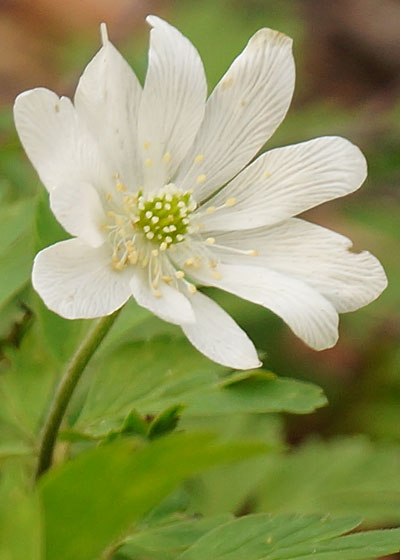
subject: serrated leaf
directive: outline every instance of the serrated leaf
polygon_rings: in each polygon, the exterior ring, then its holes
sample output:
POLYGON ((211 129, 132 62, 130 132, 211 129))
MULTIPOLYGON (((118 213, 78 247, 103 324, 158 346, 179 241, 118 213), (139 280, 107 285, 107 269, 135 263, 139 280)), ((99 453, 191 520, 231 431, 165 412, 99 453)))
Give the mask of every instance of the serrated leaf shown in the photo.
POLYGON ((301 511, 305 513, 321 513, 328 511, 334 515, 359 515, 372 524, 395 524, 400 522, 400 446, 396 444, 375 444, 364 438, 341 438, 331 442, 312 441, 296 449, 289 454, 277 456, 272 459, 266 458, 264 468, 264 482, 257 488, 258 510, 280 513, 294 511, 301 511))
POLYGON ((176 404, 163 411, 154 418, 149 427, 147 436, 151 439, 154 439, 161 436, 173 431, 176 427, 179 421, 180 416, 184 406, 180 404, 176 404))
POLYGON ((185 406, 183 416, 192 416, 252 412, 262 413, 282 411, 300 413, 309 412, 325 404, 326 400, 321 389, 311 384, 289 379, 278 378, 267 372, 243 372, 228 375, 227 369, 212 363, 192 348, 186 340, 160 337, 149 341, 140 341, 121 345, 93 365, 94 373, 93 380, 86 403, 75 427, 79 431, 86 432, 97 437, 106 434, 111 429, 116 429, 116 425, 134 408, 141 414, 156 414, 169 407, 181 404, 185 406))
POLYGON ((218 526, 232 520, 232 514, 222 514, 220 515, 202 519, 188 519, 169 522, 160 526, 139 530, 131 536, 127 538, 121 550, 122 553, 127 555, 131 558, 144 556, 149 560, 162 560, 173 559, 178 554, 186 549, 195 542, 202 536, 218 526))
POLYGON ((400 548, 400 529, 366 532, 340 536, 355 528, 359 521, 355 518, 331 519, 326 517, 289 515, 273 516, 269 514, 257 514, 239 518, 220 526, 203 536, 186 551, 178 556, 176 560, 223 560, 310 560, 364 560, 397 552, 400 548))
POLYGON ((40 486, 46 523, 46 560, 92 560, 100 555, 102 551, 125 532, 136 521, 165 497, 184 478, 214 465, 242 459, 246 457, 265 452, 265 446, 235 443, 218 445, 214 437, 206 434, 175 434, 145 445, 125 440, 95 448, 49 473, 43 479, 40 486))

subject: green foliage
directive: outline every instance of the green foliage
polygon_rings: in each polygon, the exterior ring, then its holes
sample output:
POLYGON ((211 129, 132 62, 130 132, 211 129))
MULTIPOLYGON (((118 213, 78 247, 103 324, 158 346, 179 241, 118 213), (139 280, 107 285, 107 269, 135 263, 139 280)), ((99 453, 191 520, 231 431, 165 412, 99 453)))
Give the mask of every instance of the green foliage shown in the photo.
POLYGON ((42 520, 37 494, 25 491, 23 478, 19 469, 9 468, 3 473, 0 485, 0 560, 43 560, 42 520))
MULTIPOLYGON (((217 296, 267 355, 266 367, 289 376, 283 379, 264 371, 234 373, 207 361, 184 341, 178 328, 156 319, 132 300, 126 305, 80 384, 71 404, 56 452, 57 467, 41 482, 39 494, 32 490, 32 473, 35 466, 39 433, 61 371, 91 323, 64 320, 48 310, 30 288, 29 277, 35 252, 68 236, 55 220, 34 170, 21 150, 8 109, 0 114, 0 560, 104 560, 243 560, 344 560, 371 559, 400 550, 399 530, 344 534, 357 526, 356 518, 330 519, 321 515, 362 517, 369 527, 392 526, 400 523, 399 375, 398 320, 400 273, 398 254, 399 108, 382 102, 369 129, 371 104, 349 107, 317 98, 306 86, 302 66, 307 24, 293 1, 206 2, 183 1, 169 7, 169 19, 194 41, 203 57, 211 89, 254 31, 264 25, 294 36, 299 100, 268 146, 273 147, 327 134, 340 134, 354 140, 368 154, 370 183, 360 194, 318 211, 311 218, 355 238, 357 248, 367 247, 381 258, 389 276, 389 288, 374 305, 342 319, 341 341, 336 349, 318 355, 307 351, 272 314, 223 293, 217 296), (372 443, 366 438, 342 438, 331 441, 313 440, 284 451, 285 441, 304 439, 310 431, 329 435, 364 432, 384 443, 372 443), (322 383, 332 405, 304 421, 300 416, 284 426, 281 413, 304 415, 327 404, 323 392, 314 385, 295 380, 290 376, 322 383), (217 439, 201 434, 211 429, 217 439), (257 444, 236 444, 242 440, 257 444)), ((99 42, 96 32, 82 28, 82 38, 58 50, 70 72, 82 67, 99 42)), ((147 32, 133 34, 135 64, 143 78, 146 65, 147 32)))
POLYGON ((327 403, 319 387, 287 379, 282 379, 261 370, 228 374, 226 368, 213 364, 194 350, 185 340, 160 337, 149 341, 138 341, 121 345, 93 365, 94 376, 85 405, 74 429, 96 437, 105 436, 110 430, 114 430, 123 423, 126 416, 133 410, 143 414, 156 414, 169 407, 179 404, 185 405, 182 415, 195 416, 233 413, 256 412, 261 413, 282 411, 300 413, 309 412, 327 403))
POLYGON ((175 520, 153 527, 139 529, 126 539, 120 550, 121 553, 126 555, 132 559, 144 556, 150 560, 172 560, 180 553, 196 542, 200 538, 207 533, 218 526, 224 524, 234 517, 229 514, 224 514, 207 518, 195 518, 180 520, 175 520))
POLYGON ((92 560, 117 539, 135 522, 170 492, 183 479, 213 465, 241 459, 264 452, 266 447, 251 443, 218 444, 213 437, 203 434, 181 434, 159 439, 149 445, 143 446, 134 441, 120 441, 94 449, 48 474, 40 486, 46 525, 46 542, 47 560, 92 560))
POLYGON ((320 513, 329 512, 334 515, 359 515, 371 524, 396 524, 400 522, 400 445, 379 445, 371 443, 364 438, 341 438, 329 443, 314 441, 302 446, 291 453, 264 460, 264 479, 257 489, 258 509, 262 511, 281 512, 300 511, 306 513, 320 513))
POLYGON ((296 559, 307 560, 366 560, 372 557, 386 555, 397 551, 400 547, 400 530, 373 531, 344 536, 340 536, 356 527, 358 523, 354 517, 335 520, 313 516, 284 515, 274 517, 268 514, 259 514, 240 518, 219 526, 202 537, 186 551, 177 556, 177 560, 223 560, 290 560, 296 559))
POLYGON ((0 274, 0 309, 25 286, 29 279, 32 265, 33 252, 32 233, 32 199, 21 199, 19 201, 4 205, 0 210, 0 237, 1 241, 0 254, 0 271, 4 271, 0 274))

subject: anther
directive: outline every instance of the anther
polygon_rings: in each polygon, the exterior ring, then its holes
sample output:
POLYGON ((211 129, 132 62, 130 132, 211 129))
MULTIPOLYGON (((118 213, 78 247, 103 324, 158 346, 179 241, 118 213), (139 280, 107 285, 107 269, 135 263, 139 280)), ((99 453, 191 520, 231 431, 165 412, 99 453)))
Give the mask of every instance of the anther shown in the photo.
POLYGON ((215 242, 215 238, 211 237, 210 237, 205 240, 206 245, 212 246, 215 242))
POLYGON ((196 183, 200 184, 201 183, 205 182, 206 178, 206 175, 202 174, 198 176, 196 180, 196 183))
POLYGON ((116 189, 118 192, 127 191, 127 188, 123 183, 119 182, 116 185, 116 189))
POLYGON ((154 233, 152 231, 148 231, 150 232, 146 233, 146 238, 150 240, 154 238, 154 233))
POLYGON ((211 206, 206 209, 206 214, 211 215, 209 214, 213 214, 216 210, 216 207, 212 206, 211 206))
POLYGON ((225 201, 225 206, 229 207, 235 205, 236 203, 236 198, 234 197, 227 199, 226 203, 225 201))
POLYGON ((190 283, 187 286, 189 293, 193 295, 194 294, 197 292, 197 289, 195 285, 190 283))
POLYGON ((175 275, 177 279, 181 279, 184 278, 185 274, 183 271, 179 270, 175 272, 175 275))

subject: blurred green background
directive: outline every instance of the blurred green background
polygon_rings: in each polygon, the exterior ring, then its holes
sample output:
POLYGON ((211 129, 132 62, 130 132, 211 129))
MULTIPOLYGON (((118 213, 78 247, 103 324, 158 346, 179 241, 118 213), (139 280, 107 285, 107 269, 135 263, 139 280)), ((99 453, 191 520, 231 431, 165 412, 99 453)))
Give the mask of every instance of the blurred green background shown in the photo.
MULTIPOLYGON (((272 147, 306 140, 319 135, 341 134, 361 147, 369 161, 369 178, 359 192, 309 212, 307 218, 349 236, 357 249, 369 249, 383 262, 389 278, 389 287, 380 299, 364 309, 341 317, 341 336, 336 348, 319 353, 308 350, 273 313, 222 294, 214 294, 246 330, 265 355, 265 366, 278 374, 311 380, 322 386, 328 395, 330 406, 310 416, 286 420, 288 442, 297 443, 315 431, 325 437, 337 434, 364 433, 379 439, 400 440, 400 265, 399 252, 400 230, 400 40, 400 4, 393 0, 340 0, 335 2, 274 0, 180 1, 71 0, 67 3, 49 0, 13 0, 0 6, 0 188, 0 263, 3 275, 0 280, 1 328, 2 346, 15 343, 31 310, 26 296, 30 268, 35 249, 30 231, 34 197, 42 190, 38 179, 21 150, 13 126, 10 107, 16 94, 24 89, 43 85, 71 97, 83 67, 99 47, 98 22, 107 21, 110 36, 143 79, 147 62, 148 29, 144 22, 145 14, 153 12, 166 18, 192 40, 202 56, 211 89, 254 31, 263 26, 275 28, 293 37, 297 72, 297 81, 294 99, 286 119, 266 147, 272 147)), ((175 331, 173 327, 154 320, 159 331, 175 331)))

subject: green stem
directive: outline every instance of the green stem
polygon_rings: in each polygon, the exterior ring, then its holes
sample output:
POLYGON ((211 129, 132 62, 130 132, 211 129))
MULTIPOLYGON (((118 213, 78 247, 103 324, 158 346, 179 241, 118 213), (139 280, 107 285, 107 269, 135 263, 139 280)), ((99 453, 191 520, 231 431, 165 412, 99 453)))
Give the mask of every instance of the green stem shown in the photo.
POLYGON ((86 366, 100 344, 114 323, 118 315, 120 310, 116 310, 113 314, 100 319, 89 332, 71 359, 67 367, 56 392, 43 428, 41 436, 37 469, 36 474, 36 480, 48 470, 52 462, 53 453, 59 429, 73 392, 86 366))

